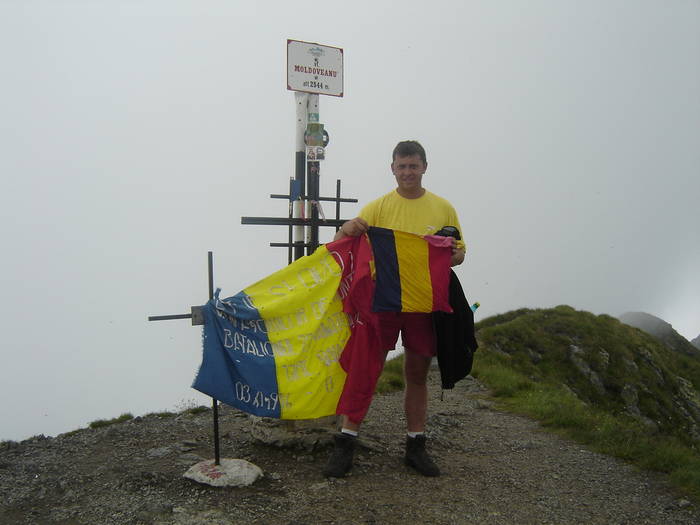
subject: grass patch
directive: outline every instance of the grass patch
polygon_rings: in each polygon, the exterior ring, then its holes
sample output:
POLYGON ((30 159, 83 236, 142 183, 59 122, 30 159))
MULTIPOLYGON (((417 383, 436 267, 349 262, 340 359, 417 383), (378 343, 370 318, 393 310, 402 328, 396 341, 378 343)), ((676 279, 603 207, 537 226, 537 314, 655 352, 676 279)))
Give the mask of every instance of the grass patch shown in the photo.
POLYGON ((478 369, 475 368, 472 375, 478 377, 491 386, 495 396, 505 397, 512 396, 521 391, 530 391, 534 385, 533 380, 529 378, 521 372, 511 367, 506 365, 508 358, 493 352, 487 354, 478 356, 482 358, 482 366, 478 369))
POLYGON ((0 450, 3 450, 12 448, 16 447, 20 444, 19 443, 13 440, 4 440, 0 441, 0 450))
POLYGON ((96 420, 90 423, 89 424, 89 428, 93 428, 93 429, 106 427, 115 424, 124 422, 133 419, 133 415, 130 413, 124 413, 118 417, 110 419, 104 419, 96 420))
POLYGON ((404 356, 401 355, 391 360, 386 362, 383 370, 377 384, 376 391, 378 393, 388 393, 403 390, 404 388, 404 379, 403 370, 404 356))
POLYGON ((144 415, 144 417, 168 418, 176 416, 177 414, 173 412, 167 411, 163 411, 159 412, 155 412, 149 413, 144 415))
POLYGON ((77 434, 83 430, 83 429, 80 428, 65 432, 60 434, 61 437, 66 437, 77 434))
POLYGON ((196 406, 198 407, 193 407, 188 409, 184 411, 184 413, 192 415, 196 415, 202 413, 207 412, 211 409, 205 406, 196 406))

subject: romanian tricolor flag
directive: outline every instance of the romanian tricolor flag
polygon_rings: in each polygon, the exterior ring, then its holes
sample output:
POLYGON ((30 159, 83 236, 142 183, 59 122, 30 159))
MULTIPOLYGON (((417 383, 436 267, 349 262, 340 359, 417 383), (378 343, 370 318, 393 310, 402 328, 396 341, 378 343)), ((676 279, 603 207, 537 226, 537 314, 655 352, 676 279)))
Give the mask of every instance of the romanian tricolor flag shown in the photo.
POLYGON ((378 312, 424 312, 441 311, 450 312, 448 288, 450 275, 449 271, 445 272, 445 264, 449 270, 451 251, 444 248, 451 247, 453 241, 451 237, 426 236, 422 237, 409 233, 382 228, 371 228, 368 234, 372 248, 376 273, 376 290, 373 302, 373 311, 378 312))
MULTIPOLYGON (((219 291, 204 307, 203 360, 192 387, 252 415, 286 419, 312 419, 336 413, 346 380, 378 377, 383 362, 381 349, 376 348, 379 341, 377 320, 372 305, 383 311, 450 311, 446 304, 451 252, 451 239, 419 236, 372 227, 367 236, 342 239, 322 246, 311 255, 300 259, 227 299, 219 299, 219 291), (376 269, 376 284, 371 271, 372 264, 376 269), (395 245, 392 253, 390 237, 395 245)), ((346 397, 341 404, 343 413, 352 413, 354 400, 346 397)))

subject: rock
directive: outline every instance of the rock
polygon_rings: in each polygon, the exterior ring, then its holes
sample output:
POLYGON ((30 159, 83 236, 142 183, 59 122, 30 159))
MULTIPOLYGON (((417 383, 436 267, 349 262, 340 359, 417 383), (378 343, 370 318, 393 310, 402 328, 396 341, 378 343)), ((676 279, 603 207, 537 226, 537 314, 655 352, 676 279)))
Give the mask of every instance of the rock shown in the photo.
POLYGON ((627 409, 635 413, 639 413, 638 402, 638 394, 637 390, 634 386, 630 384, 626 384, 623 388, 620 395, 624 402, 627 409))
POLYGON ((601 379, 595 371, 591 369, 587 362, 583 360, 584 350, 573 344, 569 346, 569 359, 576 368, 585 376, 586 376, 594 388, 599 394, 604 395, 606 394, 606 390, 601 379))
POLYGON ((154 458, 163 457, 169 454, 173 450, 169 447, 159 447, 157 448, 153 448, 146 451, 146 455, 150 458, 154 458))
POLYGON ((250 434, 253 439, 260 443, 283 448, 299 449, 309 452, 328 446, 332 438, 332 427, 328 426, 328 419, 312 420, 305 422, 291 422, 251 416, 250 434))
POLYGON ((639 368, 635 361, 632 360, 627 358, 623 358, 623 363, 627 371, 636 374, 639 372, 639 368))
POLYGON ((680 376, 675 376, 678 383, 678 393, 685 401, 698 420, 700 420, 700 396, 690 381, 680 376))
POLYGON ((647 349, 643 347, 638 349, 638 353, 654 372, 658 379, 658 385, 662 386, 665 385, 665 381, 663 373, 656 363, 655 359, 651 352, 647 349))
POLYGON ((202 446, 202 444, 196 441, 183 441, 177 445, 176 448, 181 452, 189 452, 201 446, 202 446))
POLYGON ((209 460, 203 461, 192 466, 183 476, 196 482, 218 487, 222 487, 226 486, 233 487, 249 486, 262 477, 263 473, 259 467, 245 460, 237 459, 221 459, 220 465, 215 465, 214 460, 209 460))
POLYGON ((181 464, 190 464, 202 461, 204 458, 199 455, 191 453, 187 453, 180 455, 177 461, 181 464))
POLYGON ((542 354, 539 353, 529 348, 527 350, 528 355, 530 359, 533 364, 539 364, 542 360, 542 354))

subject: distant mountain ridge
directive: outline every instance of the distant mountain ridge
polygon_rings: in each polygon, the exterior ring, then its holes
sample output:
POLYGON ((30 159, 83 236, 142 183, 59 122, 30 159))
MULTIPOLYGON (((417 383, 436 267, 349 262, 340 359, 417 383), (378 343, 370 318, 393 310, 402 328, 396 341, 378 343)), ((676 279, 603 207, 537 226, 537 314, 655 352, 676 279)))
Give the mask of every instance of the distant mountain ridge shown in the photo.
POLYGON ((640 329, 660 341, 669 348, 687 355, 700 356, 700 336, 691 342, 686 339, 675 330, 671 324, 653 315, 643 312, 628 312, 619 316, 619 320, 626 324, 640 329))
POLYGON ((700 349, 700 336, 699 334, 696 338, 691 341, 691 344, 697 348, 700 349))

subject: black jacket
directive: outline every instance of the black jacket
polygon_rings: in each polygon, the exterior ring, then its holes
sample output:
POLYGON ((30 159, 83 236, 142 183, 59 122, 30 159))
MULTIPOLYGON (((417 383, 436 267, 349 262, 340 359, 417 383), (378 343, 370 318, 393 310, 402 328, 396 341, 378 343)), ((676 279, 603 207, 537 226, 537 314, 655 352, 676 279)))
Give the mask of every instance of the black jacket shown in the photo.
POLYGON ((437 343, 437 355, 443 389, 450 389, 454 388, 455 383, 468 375, 472 369, 473 355, 478 346, 475 336, 474 321, 474 316, 458 278, 452 269, 449 287, 449 301, 454 313, 436 312, 432 314, 437 343))

